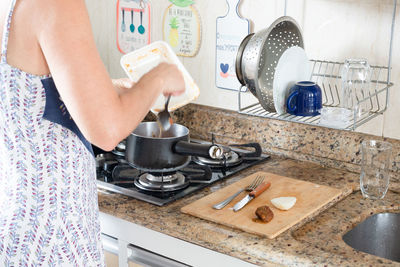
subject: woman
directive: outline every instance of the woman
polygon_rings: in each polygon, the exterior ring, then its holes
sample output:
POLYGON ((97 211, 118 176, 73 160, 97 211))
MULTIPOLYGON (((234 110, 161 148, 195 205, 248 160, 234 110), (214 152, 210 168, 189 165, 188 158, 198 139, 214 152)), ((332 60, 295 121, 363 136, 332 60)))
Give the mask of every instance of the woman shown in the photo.
POLYGON ((96 49, 84 0, 55 1, 51 0, 1 0, 0 5, 1 60, 0 65, 0 266, 103 266, 104 262, 100 238, 95 171, 95 165, 90 143, 106 150, 111 150, 135 128, 144 117, 160 93, 178 95, 184 91, 183 77, 174 65, 161 64, 147 74, 134 86, 125 80, 111 81, 103 65, 96 49))

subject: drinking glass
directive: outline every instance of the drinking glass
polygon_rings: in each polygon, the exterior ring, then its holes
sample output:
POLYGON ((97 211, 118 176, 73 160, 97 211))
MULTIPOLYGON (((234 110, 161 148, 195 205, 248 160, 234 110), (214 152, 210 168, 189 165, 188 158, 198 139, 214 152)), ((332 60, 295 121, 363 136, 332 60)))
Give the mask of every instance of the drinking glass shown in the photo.
POLYGON ((350 110, 345 108, 337 107, 323 107, 321 110, 320 125, 337 128, 342 129, 346 128, 352 124, 353 114, 354 113, 350 110))
POLYGON ((360 101, 370 96, 369 90, 370 86, 371 73, 371 69, 366 59, 346 59, 343 66, 341 74, 342 86, 342 90, 341 107, 354 111, 355 110, 357 118, 361 116, 369 110, 367 106, 367 101, 360 105, 360 101))
POLYGON ((392 146, 390 143, 382 141, 372 140, 366 140, 362 142, 362 160, 361 164, 360 185, 361 191, 363 196, 367 198, 376 199, 380 199, 384 198, 389 186, 389 182, 390 178, 389 169, 392 146))

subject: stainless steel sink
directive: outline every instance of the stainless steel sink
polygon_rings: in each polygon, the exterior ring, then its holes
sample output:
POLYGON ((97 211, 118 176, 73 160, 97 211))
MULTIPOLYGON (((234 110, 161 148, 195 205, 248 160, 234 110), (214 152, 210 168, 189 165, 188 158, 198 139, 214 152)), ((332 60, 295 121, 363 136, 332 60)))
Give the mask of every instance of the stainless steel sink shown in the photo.
POLYGON ((360 251, 398 262, 400 262, 400 213, 380 213, 369 217, 344 235, 343 238, 344 242, 353 248, 360 251))

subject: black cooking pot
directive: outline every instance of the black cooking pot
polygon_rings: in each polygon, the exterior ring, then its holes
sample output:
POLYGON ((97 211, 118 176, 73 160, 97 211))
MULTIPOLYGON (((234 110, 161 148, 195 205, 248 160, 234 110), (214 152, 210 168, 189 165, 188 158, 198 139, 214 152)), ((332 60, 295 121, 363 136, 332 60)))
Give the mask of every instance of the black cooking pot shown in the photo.
POLYGON ((216 159, 222 157, 222 150, 219 146, 207 144, 197 144, 189 142, 189 130, 184 126, 177 124, 173 124, 168 131, 162 132, 161 138, 159 125, 155 122, 142 122, 130 135, 127 139, 126 150, 125 156, 128 163, 136 168, 146 171, 155 172, 165 172, 177 170, 187 165, 190 160, 190 156, 198 156, 216 159))

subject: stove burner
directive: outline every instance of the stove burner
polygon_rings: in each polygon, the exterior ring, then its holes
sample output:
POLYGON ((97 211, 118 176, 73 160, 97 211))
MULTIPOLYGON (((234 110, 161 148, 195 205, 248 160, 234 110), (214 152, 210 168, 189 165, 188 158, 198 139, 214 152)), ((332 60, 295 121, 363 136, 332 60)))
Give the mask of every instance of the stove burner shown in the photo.
POLYGON ((189 180, 181 173, 178 172, 173 174, 163 175, 160 176, 148 173, 143 174, 137 179, 135 179, 134 184, 139 188, 146 191, 161 192, 169 192, 179 190, 184 188, 189 185, 189 180))
POLYGON ((159 176, 160 175, 155 175, 148 173, 146 173, 141 176, 145 176, 145 179, 151 182, 168 183, 172 183, 177 179, 179 178, 181 174, 177 173, 167 175, 163 175, 159 176))
MULTIPOLYGON (((261 147, 258 143, 250 143, 246 144, 236 145, 232 145, 229 147, 223 145, 223 158, 217 160, 213 160, 205 158, 199 157, 193 157, 193 161, 201 165, 207 165, 211 167, 220 167, 225 168, 230 167, 234 167, 241 164, 244 161, 253 160, 260 157, 262 152, 261 147), (251 148, 255 150, 251 152, 239 152, 232 149, 231 147, 237 148, 251 148)), ((214 143, 214 138, 213 141, 214 143)))
POLYGON ((213 167, 229 167, 239 165, 242 161, 242 157, 237 153, 229 148, 229 150, 227 153, 224 147, 224 157, 220 159, 210 159, 202 157, 193 157, 193 161, 199 164, 203 165, 207 165, 213 167))

